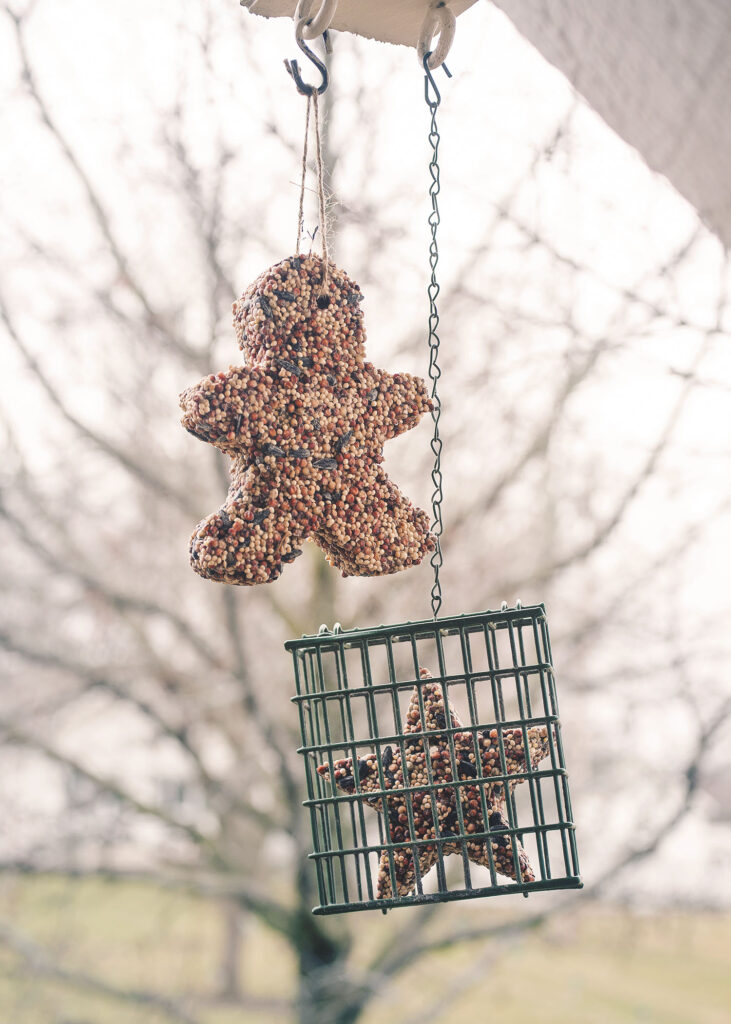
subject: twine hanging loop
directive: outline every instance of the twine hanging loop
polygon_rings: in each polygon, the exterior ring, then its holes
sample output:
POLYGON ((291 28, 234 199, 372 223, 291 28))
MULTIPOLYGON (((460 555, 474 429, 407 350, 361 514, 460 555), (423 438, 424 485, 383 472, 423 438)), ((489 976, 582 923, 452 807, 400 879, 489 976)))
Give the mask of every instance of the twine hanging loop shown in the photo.
POLYGON ((314 109, 315 149, 319 222, 323 267, 323 277, 321 285, 321 293, 327 289, 329 277, 329 266, 327 236, 326 203, 324 180, 324 171, 322 155, 321 130, 318 89, 313 89, 311 93, 306 94, 306 111, 300 186, 295 253, 299 256, 303 231, 303 221, 304 199, 307 169, 308 142, 310 129, 311 109, 314 109))

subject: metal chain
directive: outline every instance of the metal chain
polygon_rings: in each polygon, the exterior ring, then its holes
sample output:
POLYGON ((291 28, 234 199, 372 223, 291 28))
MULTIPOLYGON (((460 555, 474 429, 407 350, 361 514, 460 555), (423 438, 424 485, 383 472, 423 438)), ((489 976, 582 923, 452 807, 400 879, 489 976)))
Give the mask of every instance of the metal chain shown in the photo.
POLYGON ((429 300, 428 341, 430 354, 429 375, 431 382, 432 417, 434 425, 431 447, 434 457, 434 465, 431 476, 434 487, 432 495, 433 527, 432 531, 436 539, 436 545, 430 560, 434 573, 434 582, 431 592, 432 618, 437 619, 442 603, 442 592, 440 578, 440 570, 443 564, 441 545, 443 526, 441 505, 443 500, 443 484, 441 468, 442 443, 439 431, 441 404, 437 386, 441 373, 438 361, 440 341, 437 331, 439 323, 437 300, 440 290, 436 272, 439 258, 437 231, 440 220, 438 198, 440 191, 440 172, 438 157, 440 137, 437 126, 436 113, 441 100, 440 94, 428 65, 430 53, 425 53, 423 60, 425 75, 425 100, 431 114, 429 137, 432 153, 429 169, 431 180, 429 191, 432 209, 427 220, 431 230, 431 240, 429 246, 429 260, 431 275, 428 291, 429 300))

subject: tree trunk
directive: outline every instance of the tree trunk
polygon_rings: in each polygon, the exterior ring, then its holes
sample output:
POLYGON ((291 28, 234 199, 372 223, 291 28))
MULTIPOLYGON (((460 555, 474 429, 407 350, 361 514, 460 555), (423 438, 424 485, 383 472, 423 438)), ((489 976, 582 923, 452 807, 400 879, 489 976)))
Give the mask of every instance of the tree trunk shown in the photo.
POLYGON ((232 902, 227 902, 222 906, 223 926, 223 942, 219 972, 219 980, 218 993, 222 1000, 234 1002, 240 1000, 242 992, 240 978, 240 960, 242 933, 242 923, 240 907, 232 902))
POLYGON ((313 916, 308 908, 302 906, 297 946, 299 958, 298 1024, 353 1024, 361 1014, 365 1001, 365 994, 357 989, 349 979, 349 967, 346 960, 350 947, 348 934, 335 923, 325 922, 313 916))
POLYGON ((361 1016, 367 1001, 367 995, 362 989, 352 985, 347 978, 347 969, 345 963, 337 959, 327 965, 314 965, 309 955, 305 954, 300 960, 300 978, 297 1020, 298 1024, 355 1024, 361 1016))

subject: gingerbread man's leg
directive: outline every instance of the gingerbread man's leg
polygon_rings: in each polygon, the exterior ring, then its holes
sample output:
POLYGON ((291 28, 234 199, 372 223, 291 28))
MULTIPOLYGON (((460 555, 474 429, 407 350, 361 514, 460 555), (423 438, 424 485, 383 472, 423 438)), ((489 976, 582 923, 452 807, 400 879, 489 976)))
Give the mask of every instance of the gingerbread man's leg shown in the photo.
POLYGON ((381 575, 395 572, 419 563, 427 550, 433 549, 434 541, 429 532, 429 519, 423 511, 414 507, 411 503, 388 478, 380 466, 373 464, 364 475, 351 483, 352 492, 356 495, 352 518, 343 514, 332 527, 317 532, 315 539, 328 555, 329 561, 346 575, 381 575))
POLYGON ((239 585, 252 585, 273 581, 279 577, 284 563, 293 561, 301 552, 300 546, 306 535, 305 527, 295 519, 277 513, 276 509, 256 504, 248 488, 239 489, 236 472, 227 501, 222 508, 202 521, 196 528, 190 540, 191 563, 196 572, 209 579, 239 585))

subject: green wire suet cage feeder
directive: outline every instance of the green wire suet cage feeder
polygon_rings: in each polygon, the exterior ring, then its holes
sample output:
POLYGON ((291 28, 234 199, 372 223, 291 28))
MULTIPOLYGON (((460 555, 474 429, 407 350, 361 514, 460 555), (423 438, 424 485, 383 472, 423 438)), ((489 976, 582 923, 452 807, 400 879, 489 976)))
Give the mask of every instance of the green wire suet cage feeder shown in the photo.
POLYGON ((581 886, 545 610, 543 605, 512 609, 343 632, 339 626, 285 644, 293 657, 307 789, 319 899, 316 914, 394 907, 581 886))

